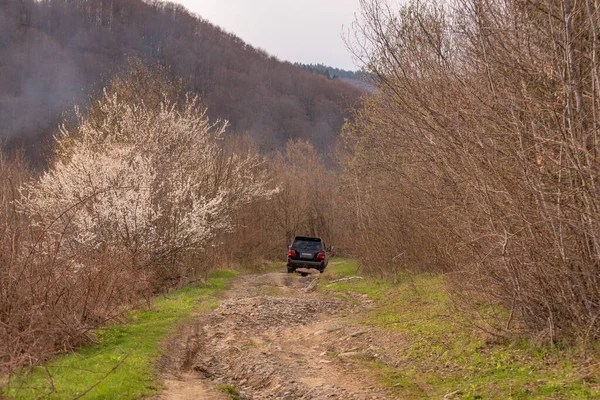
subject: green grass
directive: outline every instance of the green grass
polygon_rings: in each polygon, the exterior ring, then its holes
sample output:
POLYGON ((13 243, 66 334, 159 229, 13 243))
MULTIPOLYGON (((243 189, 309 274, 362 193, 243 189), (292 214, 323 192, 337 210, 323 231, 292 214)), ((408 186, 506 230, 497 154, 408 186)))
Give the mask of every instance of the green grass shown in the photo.
POLYGON ((225 289, 229 281, 238 274, 231 271, 218 271, 210 274, 208 284, 189 286, 155 300, 151 309, 128 313, 126 324, 111 326, 96 331, 99 343, 59 357, 35 369, 25 376, 13 376, 3 391, 5 397, 17 399, 74 399, 86 392, 82 399, 135 399, 155 394, 162 388, 155 369, 155 363, 161 354, 161 343, 173 330, 174 326, 191 318, 194 313, 210 310, 217 306, 216 293, 225 289))
POLYGON ((359 322, 368 327, 396 334, 397 348, 383 350, 390 352, 390 356, 383 355, 380 360, 386 360, 393 356, 397 364, 393 367, 382 361, 363 360, 379 377, 380 385, 392 389, 399 398, 443 398, 445 394, 460 390, 460 399, 600 399, 600 352, 587 355, 587 360, 577 348, 538 345, 526 340, 494 340, 473 327, 472 321, 455 313, 443 278, 437 275, 403 275, 396 285, 384 280, 366 277, 362 280, 352 280, 334 283, 337 278, 358 274, 358 264, 354 261, 344 261, 340 264, 329 266, 319 287, 337 297, 349 296, 350 292, 363 294, 375 302, 375 306, 367 311, 359 322))
POLYGON ((240 395, 238 391, 234 386, 227 384, 223 384, 218 387, 218 391, 219 390, 225 393, 229 396, 231 400, 240 400, 240 395))

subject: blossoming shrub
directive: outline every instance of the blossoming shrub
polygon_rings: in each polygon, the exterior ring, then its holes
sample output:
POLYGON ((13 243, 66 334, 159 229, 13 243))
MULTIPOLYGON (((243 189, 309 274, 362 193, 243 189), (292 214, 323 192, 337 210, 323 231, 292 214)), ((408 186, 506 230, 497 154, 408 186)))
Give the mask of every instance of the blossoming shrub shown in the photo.
POLYGON ((66 349, 89 338, 88 332, 102 323, 119 316, 125 307, 158 291, 199 278, 204 271, 188 261, 201 259, 205 248, 215 246, 214 238, 217 233, 234 229, 230 216, 239 207, 267 197, 272 193, 259 156, 253 152, 234 152, 224 145, 224 123, 211 123, 197 97, 188 96, 171 100, 165 95, 161 101, 146 102, 143 93, 131 92, 131 86, 112 87, 85 115, 78 114, 76 124, 62 126, 56 138, 56 150, 50 168, 38 178, 23 184, 12 203, 24 224, 20 229, 29 238, 14 249, 10 263, 13 273, 3 288, 2 321, 8 322, 0 336, 16 338, 0 354, 4 362, 32 363, 54 351, 66 349), (29 359, 15 362, 17 354, 26 354, 29 359))

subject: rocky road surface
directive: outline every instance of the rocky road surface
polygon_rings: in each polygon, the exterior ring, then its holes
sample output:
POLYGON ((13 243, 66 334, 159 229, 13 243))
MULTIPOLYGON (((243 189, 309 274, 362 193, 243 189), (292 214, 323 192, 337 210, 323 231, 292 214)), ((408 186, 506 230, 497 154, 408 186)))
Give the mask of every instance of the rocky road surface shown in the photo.
POLYGON ((313 290, 316 277, 274 272, 261 274, 240 276, 235 282, 218 308, 207 314, 198 315, 194 323, 183 327, 169 340, 160 368, 166 383, 166 390, 155 400, 227 399, 231 397, 216 389, 221 385, 230 385, 238 390, 241 399, 274 399, 283 400, 306 399, 394 399, 393 394, 377 386, 375 377, 368 367, 368 362, 380 359, 389 343, 357 323, 356 316, 370 304, 367 299, 357 294, 352 301, 334 298, 313 290))

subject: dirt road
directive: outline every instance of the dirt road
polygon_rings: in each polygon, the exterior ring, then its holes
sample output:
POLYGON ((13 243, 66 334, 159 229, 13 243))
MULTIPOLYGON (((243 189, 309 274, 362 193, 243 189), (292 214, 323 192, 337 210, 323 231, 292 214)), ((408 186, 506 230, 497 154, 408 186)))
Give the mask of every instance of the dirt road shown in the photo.
POLYGON ((238 391, 241 399, 394 399, 391 393, 376 386, 376 378, 366 365, 371 361, 377 360, 384 345, 374 332, 368 332, 356 322, 356 317, 370 302, 359 295, 352 301, 333 298, 312 290, 314 277, 272 272, 263 274, 240 276, 218 308, 207 314, 199 315, 194 323, 181 329, 168 343, 161 365, 161 370, 166 382, 167 390, 155 399, 166 400, 203 399, 228 399, 229 397, 216 389, 219 385, 230 385, 238 391))

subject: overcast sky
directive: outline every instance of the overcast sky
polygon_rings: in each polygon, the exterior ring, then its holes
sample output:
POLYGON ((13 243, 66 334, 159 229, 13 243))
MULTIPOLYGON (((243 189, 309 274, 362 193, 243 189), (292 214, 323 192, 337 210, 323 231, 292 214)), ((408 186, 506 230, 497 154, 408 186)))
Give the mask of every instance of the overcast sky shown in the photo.
POLYGON ((253 46, 258 47, 283 60, 306 63, 321 63, 343 69, 354 70, 359 69, 354 64, 342 38, 343 32, 351 28, 355 13, 359 11, 359 0, 170 0, 185 6, 189 10, 226 30, 235 34, 253 46))

